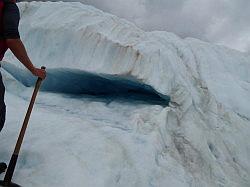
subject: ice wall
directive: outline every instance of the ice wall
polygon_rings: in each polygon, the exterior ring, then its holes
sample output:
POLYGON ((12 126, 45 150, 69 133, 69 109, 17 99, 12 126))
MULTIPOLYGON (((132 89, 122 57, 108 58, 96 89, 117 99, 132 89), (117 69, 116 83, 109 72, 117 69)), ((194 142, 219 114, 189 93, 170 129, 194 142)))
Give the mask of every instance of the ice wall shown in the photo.
MULTIPOLYGON (((32 3, 19 3, 22 17, 20 30, 32 60, 38 66, 44 65, 54 69, 61 68, 74 69, 97 74, 103 74, 115 76, 127 76, 152 87, 156 92, 171 98, 171 105, 160 113, 154 126, 157 133, 155 160, 159 168, 163 168, 162 175, 167 176, 172 175, 177 178, 184 171, 187 186, 250 186, 250 166, 249 162, 250 148, 249 138, 250 128, 250 104, 249 100, 250 94, 250 59, 246 54, 190 38, 182 39, 173 34, 165 32, 145 32, 125 20, 103 12, 92 7, 77 3, 50 3, 32 2, 32 3), (176 171, 169 171, 169 165, 176 165, 176 171)), ((9 52, 5 60, 14 62, 14 59, 9 52)))
POLYGON ((89 6, 78 3, 21 3, 20 6, 22 17, 20 30, 29 52, 34 63, 38 65, 44 64, 49 68, 68 68, 82 70, 89 72, 100 73, 133 77, 141 82, 151 86, 164 95, 170 95, 173 101, 179 104, 183 104, 179 96, 190 103, 193 100, 199 100, 193 92, 197 92, 197 82, 202 87, 207 87, 219 102, 223 102, 226 106, 243 115, 249 117, 250 109, 247 105, 249 93, 249 75, 250 67, 249 58, 246 54, 216 46, 198 40, 190 39, 183 40, 173 34, 165 32, 152 32, 148 33, 138 29, 135 25, 89 6), (235 97, 236 93, 241 96, 235 97))

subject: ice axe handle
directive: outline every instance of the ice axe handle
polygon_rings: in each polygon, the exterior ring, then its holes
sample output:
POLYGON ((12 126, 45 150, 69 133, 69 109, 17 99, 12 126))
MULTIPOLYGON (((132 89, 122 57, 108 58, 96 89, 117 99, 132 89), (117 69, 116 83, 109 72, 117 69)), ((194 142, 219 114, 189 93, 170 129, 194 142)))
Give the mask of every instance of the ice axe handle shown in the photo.
MULTIPOLYGON (((42 82, 42 79, 39 77, 37 80, 34 91, 33 92, 31 100, 26 114, 25 117, 20 133, 13 153, 7 170, 4 179, 4 181, 1 181, 0 184, 4 183, 4 186, 8 187, 10 186, 13 175, 16 165, 19 154, 24 137, 28 124, 35 101, 37 95, 42 82)), ((41 67, 41 69, 46 69, 45 67, 41 67)))

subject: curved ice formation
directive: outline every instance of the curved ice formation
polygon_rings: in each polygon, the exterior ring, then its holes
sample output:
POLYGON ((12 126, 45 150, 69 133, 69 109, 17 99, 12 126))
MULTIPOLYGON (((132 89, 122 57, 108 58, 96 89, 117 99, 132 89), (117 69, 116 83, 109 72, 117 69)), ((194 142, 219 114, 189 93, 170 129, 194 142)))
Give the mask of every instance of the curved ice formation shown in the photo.
MULTIPOLYGON (((145 32, 129 22, 91 7, 78 3, 49 3, 34 2, 30 3, 20 3, 22 18, 20 25, 20 31, 33 61, 37 65, 44 65, 50 68, 65 68, 82 70, 91 73, 113 75, 130 76, 150 86, 163 95, 170 96, 171 100, 187 109, 193 101, 200 104, 200 97, 197 88, 208 88, 209 92, 213 94, 216 99, 227 107, 244 116, 249 117, 250 109, 246 104, 249 99, 250 66, 249 57, 245 54, 218 46, 213 45, 193 39, 187 39, 183 40, 175 35, 167 32, 145 32), (224 94, 221 90, 225 90, 224 94), (234 96, 238 93, 238 97, 234 96)), ((6 59, 11 61, 13 58, 10 54, 6 59)))
MULTIPOLYGON (((41 90, 59 93, 77 94, 78 95, 85 94, 97 96, 102 97, 108 97, 123 98, 135 100, 141 100, 148 103, 164 105, 168 105, 170 98, 161 94, 156 92, 152 87, 139 82, 130 77, 126 77, 111 75, 100 74, 90 73, 85 71, 74 69, 57 68, 55 69, 47 69, 47 76, 45 80, 42 85, 41 90)), ((28 87, 34 86, 37 79, 28 72, 9 63, 4 63, 3 68, 12 75, 19 81, 24 85, 28 87)))
MULTIPOLYGON (((149 86, 158 93, 165 96, 170 96, 171 100, 170 105, 148 119, 148 115, 131 124, 131 131, 135 133, 134 137, 151 137, 147 144, 151 151, 145 155, 136 150, 140 158, 134 158, 132 153, 128 151, 127 143, 131 140, 124 138, 123 148, 120 159, 131 156, 139 173, 150 181, 144 180, 133 185, 136 186, 233 186, 237 187, 250 186, 250 142, 249 138, 250 130, 250 62, 249 55, 191 38, 182 39, 173 34, 165 32, 145 32, 127 21, 80 3, 25 2, 19 4, 22 18, 20 25, 22 36, 32 60, 38 66, 44 65, 51 69, 61 68, 87 72, 92 74, 125 77, 131 77, 138 82, 149 86), (146 166, 142 168, 144 157, 153 167, 146 166), (147 132, 146 136, 137 129, 138 125, 147 132)), ((122 186, 126 186, 126 181, 137 181, 137 176, 132 176, 127 172, 122 186)), ((9 52, 5 60, 13 63, 16 61, 9 52)), ((137 147, 140 141, 136 139, 133 143, 137 147)), ((123 165, 119 169, 123 172, 123 165)), ((119 138, 123 139, 123 133, 119 138)))

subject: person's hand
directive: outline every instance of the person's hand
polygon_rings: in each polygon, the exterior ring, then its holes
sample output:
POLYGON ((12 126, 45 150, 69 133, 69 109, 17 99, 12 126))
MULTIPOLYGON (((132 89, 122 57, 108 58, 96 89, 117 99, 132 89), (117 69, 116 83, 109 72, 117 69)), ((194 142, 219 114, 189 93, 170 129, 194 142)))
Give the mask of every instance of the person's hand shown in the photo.
POLYGON ((32 72, 33 75, 38 77, 44 80, 46 77, 46 70, 37 68, 34 68, 32 72))

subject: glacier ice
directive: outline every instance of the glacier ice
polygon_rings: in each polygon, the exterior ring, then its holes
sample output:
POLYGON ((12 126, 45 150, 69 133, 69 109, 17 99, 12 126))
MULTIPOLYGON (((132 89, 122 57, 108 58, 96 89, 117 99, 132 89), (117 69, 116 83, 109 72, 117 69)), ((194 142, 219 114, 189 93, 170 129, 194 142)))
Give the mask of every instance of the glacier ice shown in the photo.
MULTIPOLYGON (((170 97, 170 103, 168 107, 114 101, 108 104, 96 98, 76 98, 59 93, 41 93, 34 116, 34 121, 30 129, 31 133, 27 139, 26 148, 20 162, 19 171, 16 176, 19 181, 23 178, 27 179, 26 186, 47 186, 51 185, 60 186, 174 186, 250 186, 250 166, 249 162, 250 150, 249 136, 250 130, 250 60, 249 55, 220 46, 214 45, 192 38, 183 39, 171 33, 159 31, 145 32, 127 21, 89 6, 78 3, 24 2, 19 4, 21 12, 20 32, 34 63, 38 66, 44 65, 55 74, 65 69, 74 74, 79 71, 97 75, 102 75, 127 79, 131 78, 137 82, 149 86, 162 97, 170 97), (65 161, 69 162, 63 167, 65 161), (54 174, 56 180, 52 179, 54 174), (46 121, 42 122, 45 117, 46 121)), ((7 101, 10 107, 8 121, 10 125, 0 137, 2 142, 0 156, 8 159, 6 153, 11 145, 9 136, 14 136, 21 114, 17 110, 22 110, 31 89, 23 87, 5 72, 4 76, 8 92, 7 101)), ((4 61, 14 63, 17 67, 22 68, 9 51, 4 61)), ((29 81, 27 77, 22 75, 21 71, 16 71, 13 76, 22 78, 22 82, 29 81)), ((2 66, 10 72, 7 64, 2 66)))
MULTIPOLYGON (((111 75, 91 73, 85 71, 74 69, 57 68, 55 69, 48 69, 46 79, 39 90, 60 93, 66 93, 76 95, 81 95, 85 94, 85 96, 90 95, 112 99, 124 99, 138 101, 140 100, 148 103, 149 104, 158 104, 166 106, 170 105, 169 104, 170 98, 161 94, 156 92, 152 87, 127 76, 111 75)), ((30 87, 35 85, 36 79, 31 73, 26 70, 21 69, 10 63, 6 63, 4 66, 5 70, 11 74, 26 87, 30 87)))

